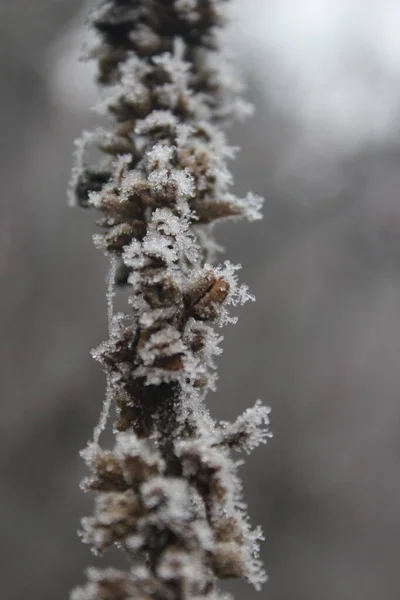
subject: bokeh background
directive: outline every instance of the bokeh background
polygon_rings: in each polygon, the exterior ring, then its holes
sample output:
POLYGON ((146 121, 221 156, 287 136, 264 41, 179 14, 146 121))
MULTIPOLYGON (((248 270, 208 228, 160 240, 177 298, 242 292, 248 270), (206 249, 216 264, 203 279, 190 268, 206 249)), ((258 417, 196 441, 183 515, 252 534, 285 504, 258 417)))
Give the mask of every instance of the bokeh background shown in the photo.
MULTIPOLYGON (((258 303, 242 308, 238 326, 226 330, 218 392, 208 398, 213 415, 231 419, 261 396, 272 408, 273 440, 250 458, 243 470, 245 492, 253 522, 263 524, 267 540, 262 547, 270 580, 258 595, 245 585, 233 585, 237 600, 259 598, 274 600, 394 600, 400 599, 400 72, 400 6, 396 0, 235 0, 236 16, 228 36, 248 84, 248 96, 257 107, 253 119, 232 131, 231 140, 242 148, 234 167, 238 193, 251 189, 265 196, 265 220, 254 225, 230 224, 218 230, 228 258, 243 265, 242 277, 256 294, 258 303)), ((98 562, 76 536, 80 516, 89 512, 92 502, 77 486, 85 471, 78 453, 90 436, 99 414, 104 391, 103 374, 88 352, 106 337, 105 260, 91 245, 95 215, 67 208, 65 194, 72 161, 73 139, 97 122, 89 109, 94 100, 91 68, 77 63, 82 37, 82 0, 0 0, 0 288, 0 352, 2 401, 0 424, 0 566, 2 595, 9 600, 67 598, 70 588, 84 581, 83 567, 98 562)))

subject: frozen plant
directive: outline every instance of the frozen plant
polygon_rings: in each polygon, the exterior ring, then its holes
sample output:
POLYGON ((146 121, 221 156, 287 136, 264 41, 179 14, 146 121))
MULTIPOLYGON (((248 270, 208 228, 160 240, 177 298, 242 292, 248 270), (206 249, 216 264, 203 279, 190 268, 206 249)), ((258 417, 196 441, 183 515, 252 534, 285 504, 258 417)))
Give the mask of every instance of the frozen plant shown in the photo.
POLYGON ((216 587, 220 578, 245 578, 258 589, 266 578, 257 553, 262 531, 250 527, 237 473, 239 462, 232 457, 232 452, 248 452, 268 438, 268 409, 258 402, 233 423, 214 423, 203 402, 208 389, 215 389, 215 356, 220 354, 218 328, 235 320, 228 308, 253 299, 246 286, 238 284, 237 267, 228 262, 213 267, 218 246, 210 236, 214 222, 230 218, 260 219, 261 198, 251 194, 241 200, 228 191, 233 180, 226 161, 234 156, 234 149, 228 146, 221 126, 228 120, 246 115, 250 108, 239 98, 241 89, 220 46, 220 30, 225 21, 225 0, 107 0, 93 9, 89 21, 97 36, 96 46, 87 50, 88 57, 98 60, 98 81, 105 93, 97 109, 112 121, 112 127, 84 133, 78 144, 70 191, 71 201, 84 208, 95 208, 101 216, 94 242, 110 259, 108 294, 109 339, 92 353, 104 369, 107 384, 106 401, 93 439, 82 453, 90 473, 81 486, 96 493, 94 515, 82 519, 82 538, 98 555, 114 544, 123 550, 130 564, 126 571, 89 569, 87 584, 73 591, 72 600, 217 600, 227 597, 216 587), (111 451, 100 448, 99 439, 111 407, 115 407, 115 446, 111 451), (116 286, 129 286, 129 306, 125 313, 115 313, 112 302, 116 286))

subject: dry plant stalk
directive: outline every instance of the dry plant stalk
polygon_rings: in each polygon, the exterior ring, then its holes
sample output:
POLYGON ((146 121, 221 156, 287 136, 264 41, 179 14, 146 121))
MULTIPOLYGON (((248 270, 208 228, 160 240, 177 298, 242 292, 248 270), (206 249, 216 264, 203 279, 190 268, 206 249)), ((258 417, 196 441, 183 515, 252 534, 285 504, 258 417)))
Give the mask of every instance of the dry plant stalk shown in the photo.
POLYGON ((268 438, 268 409, 258 402, 233 423, 213 422, 203 402, 208 389, 215 390, 214 356, 221 353, 216 328, 235 321, 227 308, 253 299, 244 285, 237 284, 237 267, 227 262, 219 266, 212 265, 218 247, 211 237, 212 224, 223 219, 244 217, 252 220, 260 218, 261 198, 251 194, 241 200, 228 191, 232 178, 226 162, 235 155, 221 129, 225 121, 248 114, 248 106, 238 98, 241 88, 220 45, 220 30, 225 21, 225 0, 107 0, 93 10, 89 21, 97 36, 96 46, 87 53, 98 61, 98 82, 106 92, 98 110, 112 119, 113 129, 85 132, 78 143, 70 193, 74 204, 99 211, 101 232, 93 237, 96 244, 110 259, 108 298, 109 339, 92 353, 105 369, 107 392, 102 415, 93 440, 82 453, 90 471, 82 489, 96 491, 94 515, 82 520, 82 538, 97 554, 114 544, 124 550, 129 562, 128 571, 88 569, 88 584, 73 591, 72 600, 215 600, 227 597, 217 589, 218 578, 245 578, 258 588, 266 578, 258 557, 259 528, 250 529, 237 472, 238 462, 231 457, 232 450, 248 452, 268 438), (98 443, 111 405, 116 409, 114 450, 103 450, 98 443), (129 311, 114 314, 113 299, 115 285, 129 286, 129 311))

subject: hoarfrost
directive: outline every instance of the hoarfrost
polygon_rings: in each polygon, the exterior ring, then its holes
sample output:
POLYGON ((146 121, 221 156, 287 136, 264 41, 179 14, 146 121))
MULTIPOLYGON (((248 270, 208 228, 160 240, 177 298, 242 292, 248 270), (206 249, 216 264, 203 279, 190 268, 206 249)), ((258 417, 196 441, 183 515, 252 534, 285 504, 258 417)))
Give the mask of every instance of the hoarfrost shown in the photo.
POLYGON ((83 481, 83 489, 97 491, 94 515, 83 519, 81 536, 99 554, 113 543, 125 549, 133 565, 130 572, 90 570, 86 587, 73 593, 72 600, 166 597, 175 598, 170 582, 184 582, 186 595, 194 600, 228 600, 227 596, 214 589, 217 577, 244 577, 258 587, 265 578, 258 556, 258 544, 263 534, 250 528, 237 472, 241 462, 231 459, 231 449, 248 452, 269 438, 268 410, 258 402, 232 423, 215 423, 203 403, 208 390, 215 390, 217 377, 215 359, 221 352, 218 328, 237 321, 229 309, 254 299, 247 286, 239 283, 237 273, 240 265, 212 263, 220 249, 211 236, 212 223, 225 218, 261 219, 262 198, 251 193, 241 199, 228 192, 233 180, 228 164, 238 150, 230 146, 218 123, 250 111, 238 97, 243 88, 220 49, 217 30, 224 17, 224 1, 210 0, 205 11, 197 0, 174 0, 164 16, 162 3, 124 3, 108 0, 91 17, 100 41, 91 54, 98 59, 100 79, 108 89, 97 109, 115 121, 114 131, 98 130, 83 135, 76 148, 76 166, 72 176, 70 197, 74 194, 78 204, 101 212, 100 232, 93 237, 95 245, 111 258, 107 289, 109 339, 91 352, 105 370, 107 387, 105 402, 91 442, 82 454, 91 474, 83 481), (113 401, 116 406, 115 447, 105 451, 98 445, 113 401), (124 314, 114 314, 114 282, 129 286, 129 310, 124 314), (94 147, 102 151, 103 160, 91 166, 88 158, 94 147), (169 33, 169 18, 177 18, 181 38, 169 33), (166 30, 157 24, 166 17, 166 30), (121 45, 113 44, 116 31, 121 45))
POLYGON ((248 454, 260 444, 266 443, 268 438, 272 437, 272 433, 268 430, 270 409, 264 406, 259 399, 253 408, 249 408, 240 416, 232 424, 224 421, 221 422, 221 443, 230 447, 236 450, 243 450, 248 454))

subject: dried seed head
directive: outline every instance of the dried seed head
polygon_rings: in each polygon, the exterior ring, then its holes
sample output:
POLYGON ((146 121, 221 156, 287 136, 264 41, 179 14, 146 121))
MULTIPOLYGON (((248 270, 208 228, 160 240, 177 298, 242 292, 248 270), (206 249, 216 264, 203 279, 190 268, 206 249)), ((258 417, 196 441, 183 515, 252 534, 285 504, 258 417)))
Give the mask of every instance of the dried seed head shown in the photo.
POLYGON ((228 600, 216 587, 217 578, 244 577, 258 586, 264 577, 257 553, 260 531, 251 532, 241 500, 237 466, 230 456, 231 449, 249 451, 269 437, 267 410, 258 404, 232 423, 213 423, 202 403, 208 389, 215 389, 215 356, 219 354, 221 338, 214 329, 234 321, 229 308, 253 298, 237 278, 237 267, 227 262, 222 265, 204 264, 219 249, 210 237, 208 225, 225 218, 260 218, 261 199, 250 194, 243 200, 228 192, 233 180, 227 164, 236 151, 228 145, 219 124, 247 111, 238 97, 241 89, 221 52, 217 29, 224 24, 224 0, 102 0, 90 18, 98 39, 90 55, 98 64, 98 80, 108 91, 96 110, 115 120, 113 129, 85 133, 78 143, 70 193, 78 205, 98 211, 100 232, 94 236, 95 245, 112 259, 107 295, 109 339, 92 352, 108 378, 106 401, 94 441, 83 454, 91 473, 82 483, 83 489, 97 491, 94 514, 82 520, 82 537, 98 554, 114 543, 126 551, 132 566, 129 574, 110 569, 88 572, 88 584, 71 595, 74 600, 228 600), (101 449, 97 443, 111 405, 116 407, 116 444, 112 451, 101 449), (114 313, 114 284, 129 288, 129 307, 124 315, 114 313))

